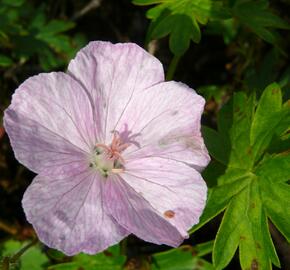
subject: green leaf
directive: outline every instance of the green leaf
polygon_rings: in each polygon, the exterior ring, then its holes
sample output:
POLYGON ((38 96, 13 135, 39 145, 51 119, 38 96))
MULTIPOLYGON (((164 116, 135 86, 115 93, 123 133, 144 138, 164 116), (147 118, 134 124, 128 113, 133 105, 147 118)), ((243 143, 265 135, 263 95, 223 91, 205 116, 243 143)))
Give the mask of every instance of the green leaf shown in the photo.
POLYGON ((254 111, 255 99, 254 95, 251 95, 248 99, 245 93, 240 92, 235 94, 233 100, 233 122, 232 126, 230 130, 231 150, 230 158, 228 166, 230 167, 237 168, 249 169, 252 167, 254 160, 252 150, 250 144, 250 132, 253 115, 254 111))
POLYGON ((37 37, 41 40, 44 41, 52 48, 57 52, 67 52, 73 50, 73 49, 70 43, 70 39, 67 36, 63 35, 59 35, 55 36, 45 36, 37 37))
MULTIPOLYGON (((20 257, 20 262, 19 260, 21 270, 39 270, 43 269, 43 266, 47 264, 49 261, 45 254, 41 252, 40 245, 36 245, 31 247, 20 257)), ((3 251, 1 255, 2 256, 12 256, 17 252, 24 246, 27 245, 27 241, 23 243, 18 241, 13 240, 9 240, 4 243, 3 247, 3 251)))
POLYGON ((46 25, 41 27, 41 31, 39 34, 40 37, 45 36, 58 34, 66 31, 71 29, 76 25, 73 23, 68 21, 56 20, 50 20, 46 25))
POLYGON ((0 67, 8 67, 12 65, 13 63, 13 61, 11 60, 12 59, 4 55, 0 54, 0 67))
POLYGON ((133 0, 132 3, 136 5, 150 5, 154 4, 161 3, 164 1, 162 0, 133 0))
POLYGON ((243 213, 246 209, 245 204, 247 189, 245 189, 232 198, 228 207, 225 213, 221 224, 216 237, 214 245, 213 256, 213 261, 216 269, 223 269, 231 260, 235 253, 238 246, 241 235, 240 231, 241 229, 241 224, 243 213))
POLYGON ((281 108, 282 110, 282 97, 281 90, 278 84, 274 83, 266 88, 261 97, 256 110, 253 120, 251 128, 250 136, 250 140, 253 151, 254 156, 260 156, 265 150, 269 144, 272 138, 275 133, 276 127, 282 119, 281 108))
POLYGON ((205 31, 207 34, 214 35, 223 36, 224 42, 227 45, 229 45, 236 37, 238 33, 237 25, 236 24, 234 19, 232 18, 224 20, 215 20, 209 21, 209 22, 205 31))
POLYGON ((226 167, 226 166, 217 161, 212 159, 210 163, 205 169, 202 173, 203 178, 206 182, 208 187, 210 188, 214 186, 216 186, 218 178, 225 173, 226 167))
POLYGON ((287 153, 283 153, 266 156, 264 158, 259 164, 255 170, 255 174, 259 175, 261 177, 265 177, 265 176, 273 182, 275 183, 284 182, 288 181, 290 178, 290 153, 285 152, 287 153))
POLYGON ((289 202, 290 194, 290 185, 283 183, 274 183, 269 180, 267 182, 267 175, 263 175, 263 179, 265 183, 262 187, 263 200, 265 207, 267 215, 275 225, 282 234, 283 234, 289 243, 290 240, 290 222, 289 218, 290 206, 289 202))
POLYGON ((218 103, 222 103, 222 98, 225 93, 225 89, 223 87, 216 85, 205 85, 198 88, 198 93, 202 94, 203 97, 207 100, 213 99, 218 103))
POLYGON ((21 6, 26 1, 24 0, 2 0, 2 3, 10 6, 17 7, 21 6))
POLYGON ((237 17, 240 21, 243 24, 254 32, 260 37, 266 41, 270 43, 278 45, 280 37, 274 30, 275 28, 286 29, 290 28, 289 24, 273 13, 269 10, 267 5, 265 5, 262 1, 238 0, 232 10, 235 17, 237 17))
POLYGON ((188 49, 190 44, 190 40, 192 40, 196 43, 200 43, 201 36, 200 29, 196 20, 191 20, 188 16, 176 14, 176 15, 171 16, 172 21, 174 22, 174 26, 171 29, 171 33, 169 41, 169 45, 170 49, 175 55, 180 56, 184 54, 188 49))
POLYGON ((232 177, 235 178, 235 181, 230 181, 231 183, 218 187, 209 190, 208 197, 205 209, 202 215, 198 224, 193 227, 189 232, 192 233, 201 227, 205 224, 224 210, 230 201, 232 197, 233 197, 237 194, 247 185, 249 181, 246 176, 240 173, 236 173, 236 175, 232 174, 229 176, 232 180, 232 177))
POLYGON ((59 59, 57 55, 47 48, 46 48, 40 52, 39 55, 39 62, 41 66, 45 71, 49 71, 59 66, 65 62, 60 59, 59 59))
POLYGON ((249 67, 247 71, 246 70, 245 78, 247 86, 250 89, 255 90, 258 95, 262 93, 266 86, 270 84, 274 81, 278 79, 279 72, 277 68, 277 64, 281 59, 281 55, 278 50, 274 47, 264 56, 264 57, 261 62, 259 66, 260 67, 249 67))
POLYGON ((151 40, 163 37, 170 34, 169 44, 171 50, 175 55, 180 56, 184 54, 188 48, 191 40, 196 43, 200 43, 201 36, 199 24, 205 25, 209 19, 222 18, 228 18, 228 13, 225 8, 223 8, 220 1, 204 0, 190 1, 192 0, 164 0, 156 1, 134 0, 133 3, 139 5, 144 5, 159 4, 158 6, 154 7, 147 12, 147 17, 151 19, 152 21, 147 34, 147 42, 151 40))
POLYGON ((197 255, 199 256, 203 256, 208 254, 212 252, 213 248, 214 241, 209 241, 207 242, 206 242, 199 244, 194 247, 194 251, 195 250, 197 255))
MULTIPOLYGON (((221 138, 230 139, 230 159, 224 174, 217 179, 217 185, 210 189, 206 206, 199 223, 192 228, 190 232, 195 231, 220 213, 225 210, 223 218, 214 243, 213 254, 213 261, 216 269, 223 269, 228 265, 238 247, 240 261, 242 269, 272 269, 272 263, 280 268, 280 262, 270 235, 268 224, 270 219, 289 242, 290 236, 290 221, 289 217, 290 207, 289 201, 290 195, 290 187, 288 183, 290 176, 290 158, 289 145, 274 149, 288 149, 270 154, 269 147, 271 139, 280 142, 289 140, 289 104, 285 103, 282 107, 282 100, 280 88, 277 84, 271 84, 266 88, 256 105, 254 94, 248 97, 243 93, 235 93, 232 101, 221 110, 218 119, 218 131, 207 130, 204 138, 211 137, 211 144, 215 143, 212 138, 217 137, 216 143, 221 144, 221 138)), ((209 145, 208 149, 211 155, 219 157, 219 146, 209 145)))
POLYGON ((220 162, 225 165, 227 165, 229 156, 229 153, 230 149, 228 148, 228 144, 225 145, 223 139, 218 132, 213 129, 210 128, 205 126, 202 126, 202 132, 205 143, 207 148, 213 157, 220 162))
POLYGON ((125 256, 120 255, 120 245, 115 245, 103 252, 95 255, 80 254, 73 257, 73 261, 72 262, 57 264, 49 267, 48 270, 77 270, 81 269, 86 270, 93 270, 97 269, 108 270, 122 270, 126 259, 125 256))
POLYGON ((279 260, 276 253, 271 246, 273 246, 272 241, 268 236, 267 231, 262 230, 262 226, 267 227, 267 221, 262 204, 258 183, 255 178, 248 189, 247 200, 243 207, 246 211, 240 216, 241 220, 241 233, 244 237, 240 237, 240 243, 239 247, 240 259, 242 269, 250 269, 254 267, 252 266, 257 266, 257 268, 266 269, 271 269, 271 259, 275 264, 279 264, 279 260))
POLYGON ((230 128, 232 127, 233 121, 233 98, 229 100, 228 103, 223 106, 220 110, 217 117, 218 131, 220 135, 221 133, 220 137, 223 138, 224 144, 227 148, 231 148, 230 135, 230 128))
MULTIPOLYGON (((152 270, 190 270, 194 269, 205 270, 213 270, 213 265, 198 256, 197 250, 190 246, 181 246, 180 248, 172 249, 165 252, 161 252, 153 255, 152 262, 153 260, 152 266, 152 270)), ((208 244, 212 248, 212 242, 208 244)))

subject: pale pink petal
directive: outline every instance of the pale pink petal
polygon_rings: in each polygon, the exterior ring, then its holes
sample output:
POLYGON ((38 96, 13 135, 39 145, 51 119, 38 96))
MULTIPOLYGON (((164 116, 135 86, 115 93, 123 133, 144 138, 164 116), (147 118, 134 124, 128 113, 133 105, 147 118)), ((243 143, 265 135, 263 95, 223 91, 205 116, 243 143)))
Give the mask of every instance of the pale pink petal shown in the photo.
POLYGON ((157 158, 144 158, 127 163, 125 170, 120 176, 136 193, 143 197, 143 200, 148 201, 154 210, 155 208, 155 213, 161 216, 171 224, 177 228, 181 235, 186 236, 188 231, 191 227, 199 222, 199 218, 205 206, 207 194, 207 186, 199 173, 192 168, 182 163, 162 158, 157 158))
POLYGON ((36 173, 56 173, 69 171, 80 162, 87 166, 87 155, 96 141, 95 131, 93 127, 94 118, 90 101, 87 94, 80 84, 69 76, 64 73, 55 73, 41 74, 30 78, 20 85, 13 96, 12 103, 5 112, 4 121, 5 128, 9 136, 15 155, 20 162, 36 173))
POLYGON ((154 57, 137 45, 132 43, 116 44, 105 42, 96 41, 90 43, 78 53, 75 59, 71 61, 68 68, 68 72, 75 78, 80 81, 83 86, 88 90, 91 95, 95 105, 95 111, 102 123, 97 123, 98 130, 103 133, 103 142, 110 140, 110 132, 115 129, 116 124, 122 116, 128 105, 134 96, 138 96, 140 91, 160 82, 164 81, 164 73, 162 65, 157 58, 154 57))
POLYGON ((206 147, 201 136, 181 136, 176 135, 174 136, 166 136, 159 140, 152 143, 139 148, 137 147, 133 150, 128 149, 128 152, 124 155, 127 162, 128 162, 142 158, 158 157, 175 161, 184 163, 192 167, 200 172, 206 167, 210 160, 206 147))
MULTIPOLYGON (((106 211, 112 215, 120 225, 143 240, 157 244, 164 244, 176 247, 181 244, 183 240, 187 235, 182 235, 177 228, 165 219, 161 213, 156 209, 146 200, 141 192, 144 191, 136 191, 120 177, 116 175, 109 178, 106 182, 105 187, 104 200, 106 211)), ((135 181, 138 181, 137 177, 135 181)))
POLYGON ((160 156, 181 161, 190 164, 199 170, 205 167, 209 161, 209 156, 203 142, 200 131, 200 121, 205 102, 203 98, 195 93, 192 89, 181 83, 173 82, 164 82, 139 92, 138 96, 134 96, 123 115, 116 128, 121 133, 130 133, 132 143, 123 154, 125 159, 134 159, 146 156, 160 156))
POLYGON ((65 178, 56 178, 52 179, 38 175, 33 181, 26 191, 22 203, 27 219, 34 227, 40 240, 50 247, 58 249, 69 255, 73 255, 80 252, 85 252, 91 254, 97 253, 118 242, 123 238, 128 235, 128 232, 116 223, 113 218, 105 213, 102 200, 103 195, 103 180, 98 175, 91 171, 86 170, 73 176, 65 178))

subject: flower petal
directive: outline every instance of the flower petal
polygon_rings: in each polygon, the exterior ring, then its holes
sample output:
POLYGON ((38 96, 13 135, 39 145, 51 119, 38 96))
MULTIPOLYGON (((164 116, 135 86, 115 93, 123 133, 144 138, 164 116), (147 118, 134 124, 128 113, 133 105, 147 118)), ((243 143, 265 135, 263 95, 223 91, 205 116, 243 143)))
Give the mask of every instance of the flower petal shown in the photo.
POLYGON ((210 158, 202 137, 200 136, 173 136, 169 135, 161 139, 157 142, 152 143, 136 149, 129 152, 124 155, 126 162, 130 162, 136 160, 140 158, 153 157, 158 157, 175 161, 184 163, 192 167, 196 170, 200 172, 207 166, 210 161, 210 158))
POLYGON ((26 191, 22 203, 27 219, 34 227, 40 240, 50 247, 58 249, 69 255, 73 255, 80 252, 95 254, 118 242, 123 238, 128 235, 128 232, 116 223, 113 218, 109 216, 104 212, 102 199, 103 193, 103 183, 104 179, 100 179, 94 172, 84 171, 68 178, 58 178, 52 179, 38 175, 33 181, 26 191))
POLYGON ((157 214, 161 215, 171 224, 177 228, 181 235, 187 236, 187 230, 199 222, 199 218, 205 206, 207 194, 207 187, 200 174, 192 168, 182 163, 162 158, 157 158, 144 158, 127 163, 125 172, 120 175, 128 185, 138 194, 144 198, 142 199, 148 201, 157 214))
POLYGON ((157 244, 164 244, 175 247, 181 244, 183 240, 188 235, 181 235, 180 233, 173 225, 166 221, 164 217, 157 210, 153 208, 147 200, 139 193, 118 176, 111 176, 107 181, 105 187, 105 198, 104 196, 106 211, 112 215, 120 225, 143 240, 157 244))
POLYGON ((125 151, 123 155, 126 160, 150 156, 161 156, 181 161, 190 164, 199 170, 205 167, 209 161, 209 157, 201 137, 200 126, 200 121, 204 106, 205 100, 184 84, 175 82, 164 82, 156 85, 139 93, 138 96, 133 97, 116 129, 121 133, 129 132, 133 139, 131 146, 125 151))
POLYGON ((5 112, 4 120, 5 128, 9 136, 13 149, 18 160, 34 172, 39 173, 51 172, 57 169, 57 173, 64 170, 66 164, 70 167, 86 159, 87 154, 96 142, 95 131, 93 127, 93 116, 91 103, 84 89, 73 79, 68 75, 59 71, 58 73, 41 74, 30 78, 20 85, 13 96, 12 103, 5 112))
POLYGON ((98 128, 102 130, 103 136, 103 142, 108 143, 111 138, 110 132, 114 130, 117 123, 124 112, 130 101, 136 93, 157 83, 164 81, 164 73, 162 65, 157 58, 154 57, 137 45, 132 43, 116 44, 105 42, 96 41, 90 43, 78 53, 75 59, 71 61, 68 68, 68 72, 75 78, 81 82, 91 95, 94 102, 96 113, 104 126, 98 128))

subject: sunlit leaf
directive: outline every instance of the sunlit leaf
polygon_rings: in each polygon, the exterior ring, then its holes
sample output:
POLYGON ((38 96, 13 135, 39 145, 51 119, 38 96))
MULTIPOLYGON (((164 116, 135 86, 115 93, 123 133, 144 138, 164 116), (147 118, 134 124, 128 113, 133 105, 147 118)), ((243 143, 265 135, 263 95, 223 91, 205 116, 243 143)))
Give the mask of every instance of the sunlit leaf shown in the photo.
MULTIPOLYGON (((236 250, 239 249, 239 256, 242 269, 272 269, 272 265, 281 266, 269 232, 268 221, 271 220, 289 242, 290 234, 289 206, 290 187, 287 182, 290 177, 290 153, 288 144, 288 151, 268 154, 267 149, 271 140, 283 137, 289 125, 289 104, 282 105, 281 91, 279 85, 271 84, 265 90, 256 105, 254 94, 248 97, 243 93, 234 94, 233 101, 222 111, 218 123, 218 131, 212 132, 211 136, 204 137, 214 142, 214 137, 230 136, 231 144, 230 159, 225 174, 218 178, 217 186, 210 189, 206 207, 198 225, 192 228, 191 232, 195 231, 220 213, 225 210, 222 221, 215 240, 213 252, 213 261, 216 269, 222 269, 226 267, 234 255, 236 250), (232 117, 228 116, 231 111, 232 117)), ((209 152, 216 157, 220 151, 219 146, 212 147, 209 143, 209 152)), ((221 143, 219 138, 216 142, 221 143)))
POLYGON ((250 136, 250 139, 254 155, 259 157, 265 150, 269 144, 275 132, 277 126, 280 122, 283 116, 281 112, 282 106, 282 94, 280 88, 278 84, 275 83, 268 86, 263 93, 258 104, 252 124, 250 136))

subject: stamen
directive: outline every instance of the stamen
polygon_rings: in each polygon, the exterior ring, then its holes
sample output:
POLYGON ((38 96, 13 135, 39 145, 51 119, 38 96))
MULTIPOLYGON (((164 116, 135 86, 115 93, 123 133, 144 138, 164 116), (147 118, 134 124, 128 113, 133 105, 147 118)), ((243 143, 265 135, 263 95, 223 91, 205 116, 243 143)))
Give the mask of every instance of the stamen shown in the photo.
POLYGON ((124 172, 124 167, 125 161, 121 154, 122 152, 130 146, 130 143, 123 143, 120 136, 118 131, 114 131, 113 134, 112 142, 109 146, 105 144, 101 143, 97 143, 95 146, 95 154, 97 155, 94 162, 95 166, 99 171, 100 169, 101 174, 107 177, 110 172, 115 174, 124 172))
POLYGON ((122 173, 124 172, 124 169, 122 168, 114 168, 110 171, 113 171, 111 172, 115 174, 122 173))

